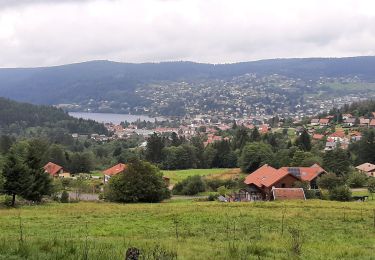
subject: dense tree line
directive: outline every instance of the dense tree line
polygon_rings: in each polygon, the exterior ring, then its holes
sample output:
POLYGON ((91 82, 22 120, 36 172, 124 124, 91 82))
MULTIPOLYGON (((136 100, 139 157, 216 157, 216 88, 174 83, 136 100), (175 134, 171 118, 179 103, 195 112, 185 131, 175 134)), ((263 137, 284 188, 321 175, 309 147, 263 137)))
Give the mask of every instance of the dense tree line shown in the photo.
POLYGON ((4 98, 0 98, 0 132, 13 135, 21 135, 30 137, 34 137, 39 134, 39 136, 43 135, 50 137, 52 139, 58 135, 68 135, 72 133, 90 134, 94 133, 103 134, 107 134, 107 131, 103 124, 100 124, 92 120, 77 119, 70 116, 66 113, 63 110, 48 106, 42 106, 16 102, 4 98))

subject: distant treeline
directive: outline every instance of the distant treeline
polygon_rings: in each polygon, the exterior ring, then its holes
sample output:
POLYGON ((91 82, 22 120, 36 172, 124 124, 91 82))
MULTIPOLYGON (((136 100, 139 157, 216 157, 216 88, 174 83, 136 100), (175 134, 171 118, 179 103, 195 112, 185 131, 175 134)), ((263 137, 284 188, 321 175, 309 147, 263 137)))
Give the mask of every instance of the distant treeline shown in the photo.
POLYGON ((77 119, 70 116, 65 112, 63 110, 48 106, 42 106, 16 102, 5 98, 0 98, 0 131, 4 134, 26 135, 30 132, 30 128, 39 128, 34 130, 38 132, 46 132, 57 133, 62 132, 72 134, 70 133, 90 134, 94 133, 103 134, 107 133, 105 126, 92 120, 77 119))

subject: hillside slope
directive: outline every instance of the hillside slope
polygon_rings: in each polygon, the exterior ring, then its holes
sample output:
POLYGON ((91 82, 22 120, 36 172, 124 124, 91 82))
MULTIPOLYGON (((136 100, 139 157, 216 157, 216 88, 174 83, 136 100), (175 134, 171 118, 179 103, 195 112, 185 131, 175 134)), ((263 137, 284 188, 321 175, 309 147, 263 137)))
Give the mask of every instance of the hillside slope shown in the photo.
POLYGON ((40 104, 47 104, 70 103, 100 97, 104 99, 122 93, 126 94, 126 102, 135 105, 142 105, 143 100, 134 94, 134 90, 137 86, 150 83, 154 81, 177 80, 214 79, 228 78, 249 73, 256 73, 260 75, 267 75, 275 73, 291 77, 296 77, 306 79, 315 79, 324 77, 358 76, 362 79, 369 82, 375 82, 375 57, 353 57, 349 58, 316 58, 294 59, 279 59, 216 65, 187 62, 172 62, 136 64, 105 61, 95 61, 52 67, 36 68, 0 69, 0 95, 19 101, 25 101, 40 104))

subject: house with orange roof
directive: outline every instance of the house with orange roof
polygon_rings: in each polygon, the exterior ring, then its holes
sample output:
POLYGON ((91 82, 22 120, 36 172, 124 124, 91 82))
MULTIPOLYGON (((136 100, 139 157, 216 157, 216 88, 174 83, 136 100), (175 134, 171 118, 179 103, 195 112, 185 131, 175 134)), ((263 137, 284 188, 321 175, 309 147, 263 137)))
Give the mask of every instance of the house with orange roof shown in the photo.
POLYGON ((342 131, 337 131, 335 132, 330 135, 329 134, 329 138, 333 140, 335 142, 342 142, 345 137, 345 133, 342 131))
POLYGON ((319 120, 319 125, 322 126, 328 126, 330 122, 330 119, 328 118, 323 118, 319 120))
POLYGON ((355 167, 359 172, 364 173, 368 176, 375 177, 375 165, 370 163, 364 163, 360 165, 356 167, 355 167))
POLYGON ((104 177, 104 183, 107 183, 111 177, 121 173, 125 171, 128 165, 121 163, 118 164, 113 166, 103 171, 104 177))
POLYGON ((244 182, 247 186, 246 189, 242 189, 240 192, 240 200, 250 201, 263 200, 270 200, 274 199, 273 189, 277 188, 280 189, 289 188, 294 188, 295 183, 298 181, 308 182, 310 189, 317 189, 317 181, 318 177, 327 172, 317 164, 315 164, 310 167, 283 167, 278 170, 266 164, 244 178, 244 182))
POLYGON ((312 139, 317 140, 323 140, 325 136, 326 135, 320 134, 313 134, 312 139))
POLYGON ((48 162, 43 168, 47 174, 48 173, 51 176, 55 178, 59 178, 57 177, 64 178, 70 178, 71 176, 72 175, 68 172, 65 172, 62 166, 56 164, 52 162, 48 162))

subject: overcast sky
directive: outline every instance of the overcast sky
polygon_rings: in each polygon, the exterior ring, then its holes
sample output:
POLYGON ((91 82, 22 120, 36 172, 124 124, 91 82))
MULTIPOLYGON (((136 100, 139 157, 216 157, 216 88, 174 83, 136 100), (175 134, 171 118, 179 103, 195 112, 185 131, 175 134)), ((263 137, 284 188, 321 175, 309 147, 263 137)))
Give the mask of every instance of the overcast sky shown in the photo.
POLYGON ((375 1, 345 0, 225 0, 0 0, 0 67, 17 67, 46 66, 101 59, 125 62, 143 62, 185 60, 215 63, 223 63, 271 58, 300 57, 335 57, 365 55, 375 55, 375 1))

